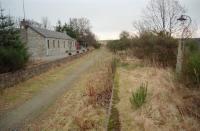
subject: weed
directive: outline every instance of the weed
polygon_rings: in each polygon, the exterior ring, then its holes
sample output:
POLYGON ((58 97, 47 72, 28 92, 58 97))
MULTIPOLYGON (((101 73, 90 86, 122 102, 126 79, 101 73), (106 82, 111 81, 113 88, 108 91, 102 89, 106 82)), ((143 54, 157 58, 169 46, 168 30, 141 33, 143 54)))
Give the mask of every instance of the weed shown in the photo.
POLYGON ((95 125, 95 121, 82 118, 83 116, 82 117, 78 116, 77 115, 74 119, 74 122, 78 127, 81 131, 90 130, 88 129, 93 129, 95 125))
POLYGON ((115 62, 111 62, 113 63, 106 64, 104 69, 99 69, 98 73, 97 71, 95 75, 95 76, 88 81, 88 87, 86 89, 86 96, 88 96, 88 104, 90 104, 94 106, 99 105, 106 108, 108 107, 111 96, 112 89, 112 85, 113 71, 116 70, 111 68, 115 68, 115 62))
POLYGON ((147 90, 148 84, 142 83, 138 89, 134 92, 132 92, 132 97, 130 98, 130 102, 132 105, 133 106, 137 108, 141 107, 144 103, 145 103, 147 95, 147 90))

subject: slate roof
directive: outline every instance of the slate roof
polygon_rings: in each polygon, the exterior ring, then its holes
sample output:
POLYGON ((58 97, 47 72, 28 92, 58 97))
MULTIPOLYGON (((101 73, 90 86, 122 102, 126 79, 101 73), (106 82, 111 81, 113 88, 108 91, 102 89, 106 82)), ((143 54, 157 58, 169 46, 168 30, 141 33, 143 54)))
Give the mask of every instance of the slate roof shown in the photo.
POLYGON ((58 32, 49 30, 36 27, 35 27, 29 25, 30 28, 41 35, 46 38, 50 38, 63 39, 67 39, 70 40, 68 39, 75 40, 69 36, 65 33, 58 32))

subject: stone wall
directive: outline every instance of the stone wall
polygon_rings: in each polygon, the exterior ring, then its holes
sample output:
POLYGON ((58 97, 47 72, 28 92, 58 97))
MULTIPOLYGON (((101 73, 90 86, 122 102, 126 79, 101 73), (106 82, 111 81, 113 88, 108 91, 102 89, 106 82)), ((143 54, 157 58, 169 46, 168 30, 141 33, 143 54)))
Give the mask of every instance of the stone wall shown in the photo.
POLYGON ((28 50, 30 57, 31 60, 40 60, 46 57, 50 57, 53 56, 53 57, 57 56, 61 56, 65 57, 68 53, 65 51, 68 51, 69 53, 70 47, 70 43, 73 43, 71 47, 71 52, 72 52, 76 51, 75 40, 60 39, 52 38, 46 38, 42 36, 30 28, 26 28, 28 29, 21 29, 21 38, 24 43, 26 43, 26 46, 28 50))
POLYGON ((41 74, 48 71, 48 70, 57 66, 61 64, 66 63, 70 61, 80 57, 88 53, 88 52, 83 54, 79 54, 72 56, 64 58, 54 61, 46 63, 45 63, 31 67, 21 70, 17 71, 12 73, 12 72, 1 74, 0 75, 0 89, 11 87, 19 83, 29 79, 33 77, 41 74))
POLYGON ((33 29, 28 28, 27 31, 27 37, 28 35, 27 40, 28 38, 27 42, 28 40, 27 45, 28 51, 31 56, 31 58, 37 59, 41 59, 39 58, 46 56, 47 52, 46 47, 45 38, 43 37, 39 34, 32 30, 33 29))
MULTIPOLYGON (((49 57, 52 56, 59 56, 63 55, 64 56, 66 55, 66 51, 68 51, 69 53, 70 49, 70 43, 74 42, 75 43, 75 41, 63 39, 47 38, 46 37, 46 42, 48 50, 47 53, 49 57)), ((76 49, 75 44, 72 46, 71 47, 71 51, 75 51, 76 49)))

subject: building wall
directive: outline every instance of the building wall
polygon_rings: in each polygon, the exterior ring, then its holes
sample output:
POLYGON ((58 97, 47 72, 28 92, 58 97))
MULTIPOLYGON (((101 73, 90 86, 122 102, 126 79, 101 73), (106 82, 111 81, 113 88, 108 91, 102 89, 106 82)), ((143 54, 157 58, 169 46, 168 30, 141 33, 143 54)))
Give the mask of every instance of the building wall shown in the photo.
POLYGON ((47 53, 45 45, 45 38, 43 37, 39 34, 32 30, 33 29, 28 28, 27 31, 27 44, 26 42, 28 50, 28 51, 32 59, 40 59, 45 56, 46 56, 46 51, 47 53))
POLYGON ((21 30, 21 37, 23 42, 26 43, 30 57, 31 60, 43 59, 44 57, 47 58, 45 57, 65 56, 71 51, 71 52, 75 52, 76 50, 76 44, 75 46, 76 41, 72 39, 62 39, 50 38, 46 38, 36 32, 30 28, 26 29, 28 30, 22 29, 21 30))
POLYGON ((64 55, 66 55, 66 53, 70 52, 70 50, 71 48, 71 51, 75 51, 76 50, 74 42, 75 44, 75 41, 71 40, 63 39, 47 38, 46 39, 46 45, 48 50, 47 53, 48 56, 64 55), (72 43, 72 45, 70 49, 70 47, 70 43, 72 43))

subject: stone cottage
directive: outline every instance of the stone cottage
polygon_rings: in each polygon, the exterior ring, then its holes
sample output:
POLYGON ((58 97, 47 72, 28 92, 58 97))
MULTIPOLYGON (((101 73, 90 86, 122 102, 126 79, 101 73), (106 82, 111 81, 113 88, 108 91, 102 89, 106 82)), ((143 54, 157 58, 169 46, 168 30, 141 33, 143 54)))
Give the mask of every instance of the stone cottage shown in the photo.
POLYGON ((77 44, 76 40, 72 38, 65 33, 58 32, 31 26, 31 25, 24 21, 22 21, 21 24, 21 35, 22 39, 27 45, 28 51, 32 60, 36 60, 40 59, 40 60, 61 58, 66 56, 70 53, 72 53, 76 52, 76 44, 77 44))

